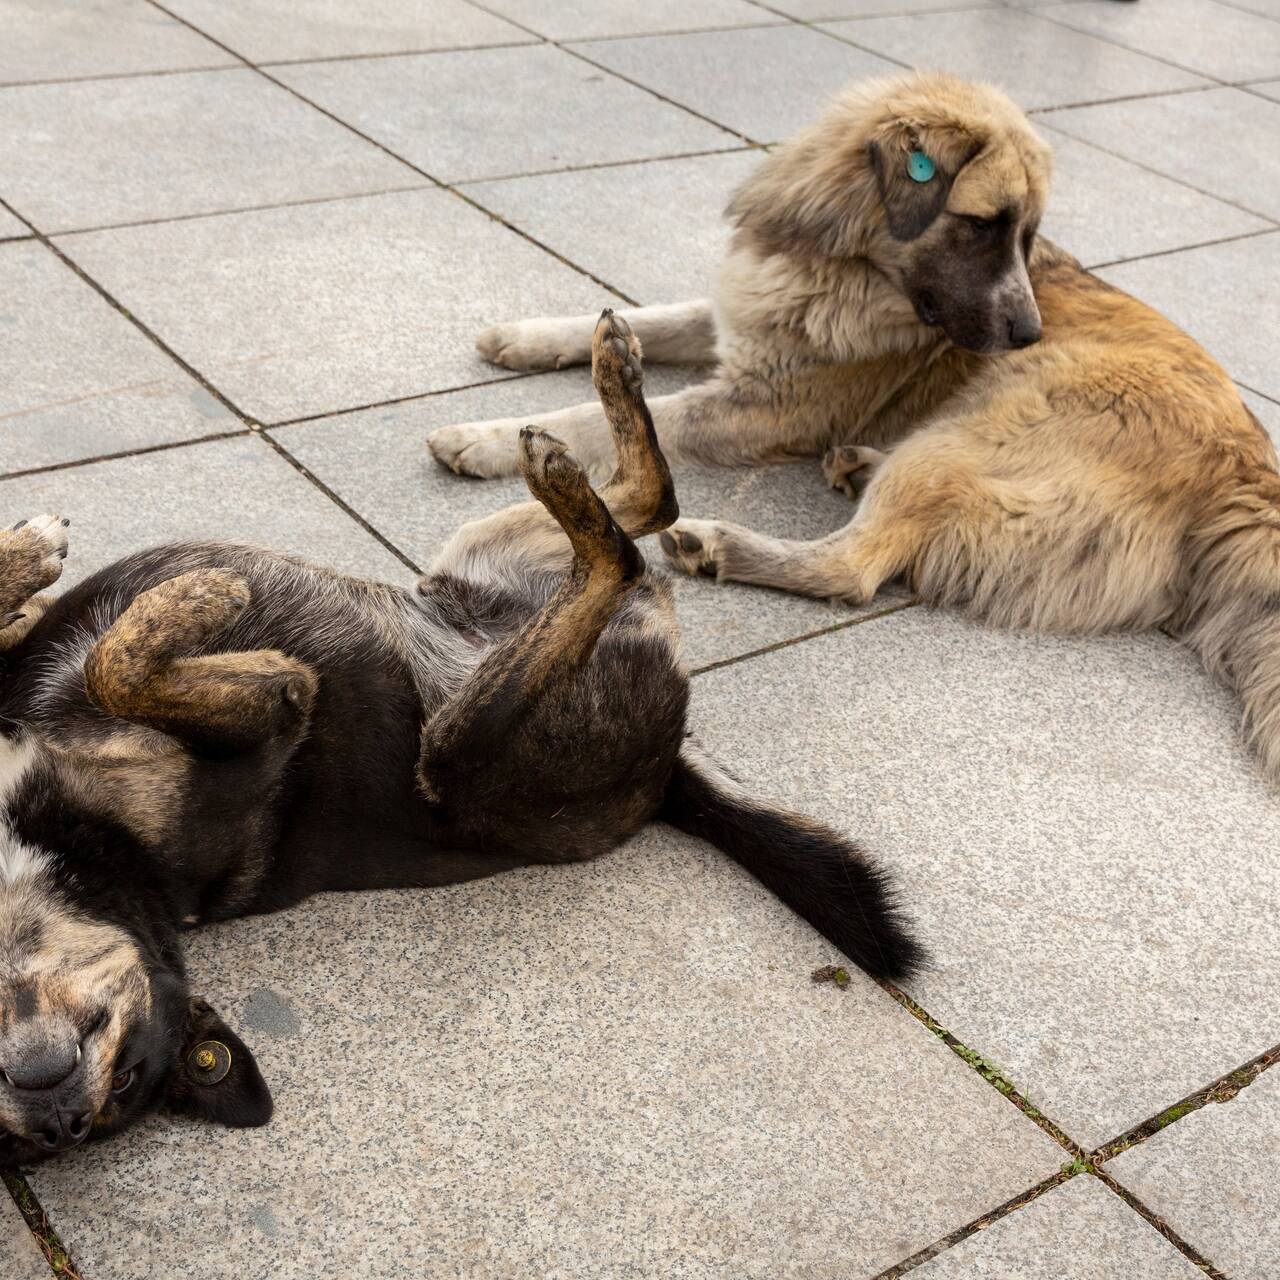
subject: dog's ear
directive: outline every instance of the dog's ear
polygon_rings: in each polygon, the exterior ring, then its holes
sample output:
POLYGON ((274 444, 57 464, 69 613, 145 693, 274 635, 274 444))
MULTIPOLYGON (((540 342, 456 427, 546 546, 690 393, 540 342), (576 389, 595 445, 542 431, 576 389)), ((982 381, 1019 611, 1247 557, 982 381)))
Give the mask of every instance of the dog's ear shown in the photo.
POLYGON ((898 131, 894 137, 868 143, 868 151, 890 235, 900 241, 914 240, 924 233, 944 209, 957 171, 947 160, 925 149, 906 131, 898 131))
POLYGON ((193 999, 189 1004, 182 1046, 170 1088, 168 1102, 171 1109, 230 1127, 256 1127, 266 1124, 271 1118, 273 1106, 269 1090, 249 1049, 206 1002, 193 999))

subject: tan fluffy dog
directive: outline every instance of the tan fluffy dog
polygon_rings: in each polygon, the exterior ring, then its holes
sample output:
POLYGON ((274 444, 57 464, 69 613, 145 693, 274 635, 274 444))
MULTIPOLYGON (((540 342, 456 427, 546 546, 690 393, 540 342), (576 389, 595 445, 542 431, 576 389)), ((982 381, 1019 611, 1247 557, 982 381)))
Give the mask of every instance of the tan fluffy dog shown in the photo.
MULTIPOLYGON (((1018 108, 997 90, 936 74, 914 74, 850 89, 814 124, 769 156, 728 209, 736 230, 713 304, 705 302, 625 312, 651 360, 718 362, 709 382, 650 404, 667 457, 737 465, 821 455, 828 482, 862 501, 848 526, 816 542, 782 541, 719 521, 682 520, 661 538, 668 557, 683 570, 862 604, 889 578, 903 574, 922 596, 999 624, 1081 633, 1166 626, 1181 634, 1244 700, 1246 731, 1272 778, 1280 778, 1280 482, 1273 446, 1218 363, 1167 319, 1098 279, 1035 232, 1049 191, 1050 151, 1018 108)), ((481 352, 509 368, 546 368, 589 359, 592 317, 501 325, 480 337, 481 352)), ((429 442, 436 458, 459 472, 490 477, 515 470, 518 420, 444 427, 429 442)), ((597 404, 537 418, 596 471, 610 463, 610 437, 597 404)))

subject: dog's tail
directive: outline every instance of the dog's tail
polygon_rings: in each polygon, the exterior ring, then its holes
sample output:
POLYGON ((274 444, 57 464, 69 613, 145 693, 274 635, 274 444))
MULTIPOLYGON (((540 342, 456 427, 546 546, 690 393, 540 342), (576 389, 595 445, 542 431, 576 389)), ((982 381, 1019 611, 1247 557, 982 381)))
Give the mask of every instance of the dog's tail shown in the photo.
POLYGON ((658 815, 681 830, 707 840, 734 859, 833 943, 854 963, 872 975, 897 981, 905 978, 925 964, 925 957, 898 905, 887 875, 854 845, 817 822, 757 800, 690 742, 684 744, 658 815))
POLYGON ((1179 629, 1184 640, 1198 653, 1206 668, 1236 691, 1243 704, 1243 733, 1272 783, 1280 783, 1280 479, 1263 471, 1249 483, 1239 483, 1192 533, 1188 541, 1191 557, 1187 594, 1179 629))

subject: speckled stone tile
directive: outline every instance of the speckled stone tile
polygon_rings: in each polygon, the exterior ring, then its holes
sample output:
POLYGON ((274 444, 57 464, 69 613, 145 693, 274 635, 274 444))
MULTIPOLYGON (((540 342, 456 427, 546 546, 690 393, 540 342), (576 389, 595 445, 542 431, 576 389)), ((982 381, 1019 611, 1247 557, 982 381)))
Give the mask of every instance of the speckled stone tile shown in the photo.
MULTIPOLYGON (((1280 1071, 1272 1068, 1228 1102, 1208 1105, 1186 1116, 1107 1164, 1107 1169, 1151 1209, 1168 1220, 1178 1234, 1234 1280, 1270 1280, 1280 1273, 1280 1071)), ((1263 1032, 1275 1034, 1275 1020, 1263 1032)))
POLYGON ((18 238, 28 237, 32 234, 26 225, 4 208, 0 208, 0 241, 18 238))
POLYGON ((1269 227, 1268 221, 1047 127, 1040 122, 1042 134, 1054 148, 1053 186, 1042 226, 1044 234, 1074 254, 1087 267, 1127 258, 1154 254, 1269 227))
POLYGON ((426 185, 421 176, 249 69, 14 87, 0 93, 0 193, 45 233, 426 185))
POLYGON ((902 874, 905 899, 917 913, 937 965, 910 985, 910 994, 966 1044, 995 1062, 1044 1112, 1087 1148, 1103 1143, 1272 1045, 1280 1018, 1280 867, 1256 853, 1280 842, 1280 797, 1261 779, 1238 736, 1239 707, 1186 650, 1160 634, 1066 640, 987 630, 945 613, 916 608, 706 674, 696 679, 692 719, 710 750, 752 784, 766 785, 851 832, 902 874))
POLYGON ((1041 19, 1032 13, 1014 9, 987 9, 906 15, 832 24, 826 29, 855 41, 862 47, 910 66, 938 66, 961 76, 994 82, 1011 94, 1025 110, 1183 88, 1205 83, 1203 78, 1041 19))
POLYGON ((293 553, 342 570, 408 585, 414 580, 406 567, 260 439, 247 435, 0 481, 0 510, 6 523, 51 510, 71 519, 70 546, 59 590, 127 553, 166 542, 194 539, 215 539, 253 544, 293 553))
POLYGON ((0 474, 239 429, 241 423, 205 389, 186 374, 44 246, 32 240, 0 244, 0 474))
POLYGON ((456 182, 707 150, 733 144, 725 132, 551 45, 318 63, 276 68, 274 74, 310 99, 439 179, 456 182))
POLYGON ((119 76, 139 73, 236 65, 236 58, 143 0, 0 0, 0 30, 5 34, 0 46, 0 85, 91 76, 119 76))
POLYGON ((1119 6, 1112 0, 1087 0, 1083 3, 1050 5, 1036 9, 1038 14, 1144 54, 1168 61, 1198 73, 1226 81, 1253 79, 1280 74, 1280 24, 1216 0, 1160 0, 1159 5, 1129 4, 1119 6))
POLYGON ((1074 108, 1044 115, 1040 122, 1272 219, 1280 219, 1280 149, 1264 142, 1280 134, 1280 103, 1234 87, 1074 108), (1241 163, 1241 138, 1250 140, 1247 163, 1241 163))
MULTIPOLYGON (((586 370, 572 370, 493 385, 278 430, 274 437, 382 533, 425 568, 459 524, 529 497, 521 479, 482 481, 452 475, 430 459, 424 442, 434 428, 456 422, 550 411, 595 397, 586 370)), ((675 576, 672 580, 688 663, 696 668, 855 618, 862 612, 848 606, 675 576)), ((742 520, 777 536, 819 537, 851 518, 849 500, 825 487, 817 462, 747 470, 677 468, 674 476, 682 512, 742 520)), ((688 383, 700 375, 656 366, 646 372, 647 393, 652 397, 688 383)), ((652 565, 665 563, 653 538, 641 542, 652 565)), ((893 604, 907 598, 900 591, 889 599, 893 604)))
POLYGON ((1120 264, 1101 271, 1102 277, 1162 311, 1203 344, 1235 378, 1267 395, 1280 398, 1280 366, 1275 357, 1280 344, 1280 299, 1273 284, 1280 275, 1280 231, 1271 234, 1188 250, 1162 257, 1120 264))
POLYGON ((1241 397, 1245 404, 1261 422, 1279 448, 1280 446, 1280 403, 1247 390, 1241 389, 1241 397))
POLYGON ((22 1215, 6 1190, 0 1187, 0 1271, 7 1280, 48 1280, 51 1271, 22 1215))
POLYGON ((62 237, 62 248, 244 411, 267 422, 364 405, 502 376, 474 353, 474 335, 497 315, 528 315, 596 310, 612 300, 599 286, 448 193, 432 189, 352 199, 62 237))
POLYGON ((732 193, 760 162, 763 153, 753 150, 469 185, 468 191, 492 210, 641 303, 676 301, 708 295, 727 243, 728 229, 722 215, 732 193))
POLYGON ((640 35, 708 28, 777 24, 781 19, 763 8, 740 0, 701 0, 693 6, 685 0, 648 0, 641 6, 629 0, 487 0, 490 9, 550 39, 563 41, 568 40, 640 35))
POLYGON ((919 1280, 1079 1280, 1086 1276, 1091 1280, 1202 1280, 1203 1273, 1131 1208, 1094 1177, 1077 1176, 932 1259, 918 1270, 919 1280))
POLYGON ((779 0, 771 0, 770 7, 805 21, 814 21, 889 16, 916 11, 933 12, 948 9, 966 9, 998 6, 1001 0, 779 0))
POLYGON ((254 62, 368 55, 517 43, 534 39, 513 25, 462 0, 361 0, 357 6, 345 0, 310 0, 302 7, 293 0, 167 0, 167 6, 199 29, 254 62))
POLYGON ((250 1042, 276 1095, 276 1117, 266 1130, 233 1132, 158 1118, 128 1136, 36 1170, 33 1187, 88 1274, 130 1280, 152 1276, 155 1241, 164 1241, 171 1275, 271 1277, 522 1277, 841 1280, 870 1276, 1056 1170, 1064 1153, 916 1021, 861 975, 844 991, 811 983, 810 970, 831 957, 830 948, 751 879, 706 847, 656 828, 597 864, 535 869, 430 892, 329 896, 280 915, 215 927, 191 938, 193 983, 250 1042))
POLYGON ((633 40, 601 41, 574 46, 579 53, 757 142, 777 142, 789 136, 816 116, 829 98, 852 81, 893 72, 896 64, 829 38, 813 28, 791 27, 683 34, 633 40))

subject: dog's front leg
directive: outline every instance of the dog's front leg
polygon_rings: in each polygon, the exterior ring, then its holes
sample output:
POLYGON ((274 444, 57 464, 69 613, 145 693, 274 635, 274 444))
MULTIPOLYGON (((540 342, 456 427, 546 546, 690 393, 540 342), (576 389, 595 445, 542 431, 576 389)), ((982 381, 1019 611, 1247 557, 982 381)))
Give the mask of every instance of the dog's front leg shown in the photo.
POLYGON ((22 640, 48 604, 47 600, 37 599, 38 593, 55 583, 61 574, 67 550, 67 528, 69 521, 54 515, 45 514, 18 523, 0 533, 0 652, 14 647, 22 640))
POLYGON ((91 649, 85 663, 85 684, 90 698, 108 714, 169 733, 197 750, 225 753, 251 750, 272 735, 298 739, 308 723, 318 678, 308 666, 273 649, 188 656, 228 631, 251 600, 246 579, 226 568, 206 568, 182 574, 139 594, 91 649))

